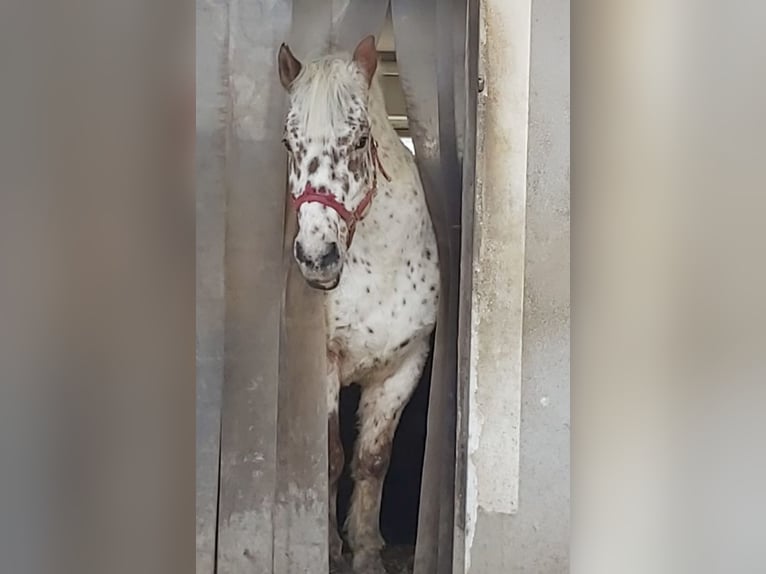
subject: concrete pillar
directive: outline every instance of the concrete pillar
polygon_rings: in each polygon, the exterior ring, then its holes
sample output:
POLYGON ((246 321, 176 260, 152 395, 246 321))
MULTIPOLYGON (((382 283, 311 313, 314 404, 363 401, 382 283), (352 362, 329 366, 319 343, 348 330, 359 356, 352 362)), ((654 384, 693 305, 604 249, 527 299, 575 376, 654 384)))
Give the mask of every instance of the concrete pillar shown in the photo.
POLYGON ((536 0, 532 3, 485 0, 483 4, 482 73, 486 84, 479 103, 479 153, 476 214, 468 484, 468 530, 466 538, 466 573, 527 572, 554 574, 568 572, 569 514, 569 1, 565 0, 536 0))

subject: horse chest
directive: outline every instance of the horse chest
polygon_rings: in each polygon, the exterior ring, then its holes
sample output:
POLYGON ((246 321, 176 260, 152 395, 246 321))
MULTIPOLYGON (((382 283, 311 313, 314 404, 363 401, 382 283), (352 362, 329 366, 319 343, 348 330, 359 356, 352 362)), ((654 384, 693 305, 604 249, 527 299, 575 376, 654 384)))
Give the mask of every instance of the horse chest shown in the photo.
POLYGON ((328 349, 342 358, 342 378, 364 379, 372 375, 385 376, 386 372, 395 366, 409 344, 420 338, 429 336, 435 323, 438 299, 438 267, 434 264, 417 267, 417 263, 410 262, 412 269, 419 269, 417 275, 402 262, 401 267, 376 270, 375 262, 366 260, 346 267, 340 286, 327 298, 326 307, 328 331, 328 349))

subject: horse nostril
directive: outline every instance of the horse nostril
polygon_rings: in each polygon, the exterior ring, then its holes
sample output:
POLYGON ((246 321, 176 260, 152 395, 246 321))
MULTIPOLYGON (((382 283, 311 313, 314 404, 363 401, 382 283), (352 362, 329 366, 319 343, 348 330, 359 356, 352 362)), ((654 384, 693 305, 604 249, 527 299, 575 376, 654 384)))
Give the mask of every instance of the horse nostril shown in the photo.
POLYGON ((337 243, 333 242, 330 246, 327 252, 322 256, 321 263, 322 267, 328 267, 336 263, 339 259, 339 252, 337 243))
POLYGON ((300 242, 296 242, 295 247, 295 255, 298 262, 306 264, 310 261, 309 260, 304 251, 300 242))

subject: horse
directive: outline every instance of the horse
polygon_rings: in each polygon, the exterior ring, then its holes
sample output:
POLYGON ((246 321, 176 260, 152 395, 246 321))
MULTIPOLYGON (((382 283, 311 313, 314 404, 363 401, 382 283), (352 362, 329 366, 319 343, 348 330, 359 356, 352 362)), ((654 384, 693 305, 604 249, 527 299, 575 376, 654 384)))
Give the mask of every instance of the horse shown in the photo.
POLYGON ((337 488, 345 461, 340 435, 338 405, 340 388, 357 383, 362 390, 357 415, 359 431, 352 461, 353 495, 345 527, 352 554, 353 571, 366 574, 386 574, 379 554, 385 543, 380 533, 379 518, 382 490, 390 459, 393 438, 403 410, 415 390, 429 354, 431 335, 435 327, 439 294, 439 266, 435 234, 415 160, 388 121, 383 93, 376 74, 378 58, 373 35, 360 41, 352 55, 334 54, 302 64, 283 42, 278 53, 278 76, 289 97, 283 139, 288 154, 290 199, 297 213, 298 228, 293 244, 293 256, 304 279, 315 289, 323 290, 326 323, 329 509, 329 552, 331 568, 343 568, 344 562, 336 512, 337 488))

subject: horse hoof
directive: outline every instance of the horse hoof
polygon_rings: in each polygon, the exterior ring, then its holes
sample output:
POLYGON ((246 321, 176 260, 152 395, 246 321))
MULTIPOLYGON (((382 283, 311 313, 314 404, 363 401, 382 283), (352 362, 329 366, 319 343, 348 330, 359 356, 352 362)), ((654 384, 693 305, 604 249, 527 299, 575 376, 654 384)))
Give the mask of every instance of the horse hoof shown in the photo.
POLYGON ((379 554, 378 552, 365 552, 355 554, 353 558, 353 570, 354 574, 387 574, 379 554))

